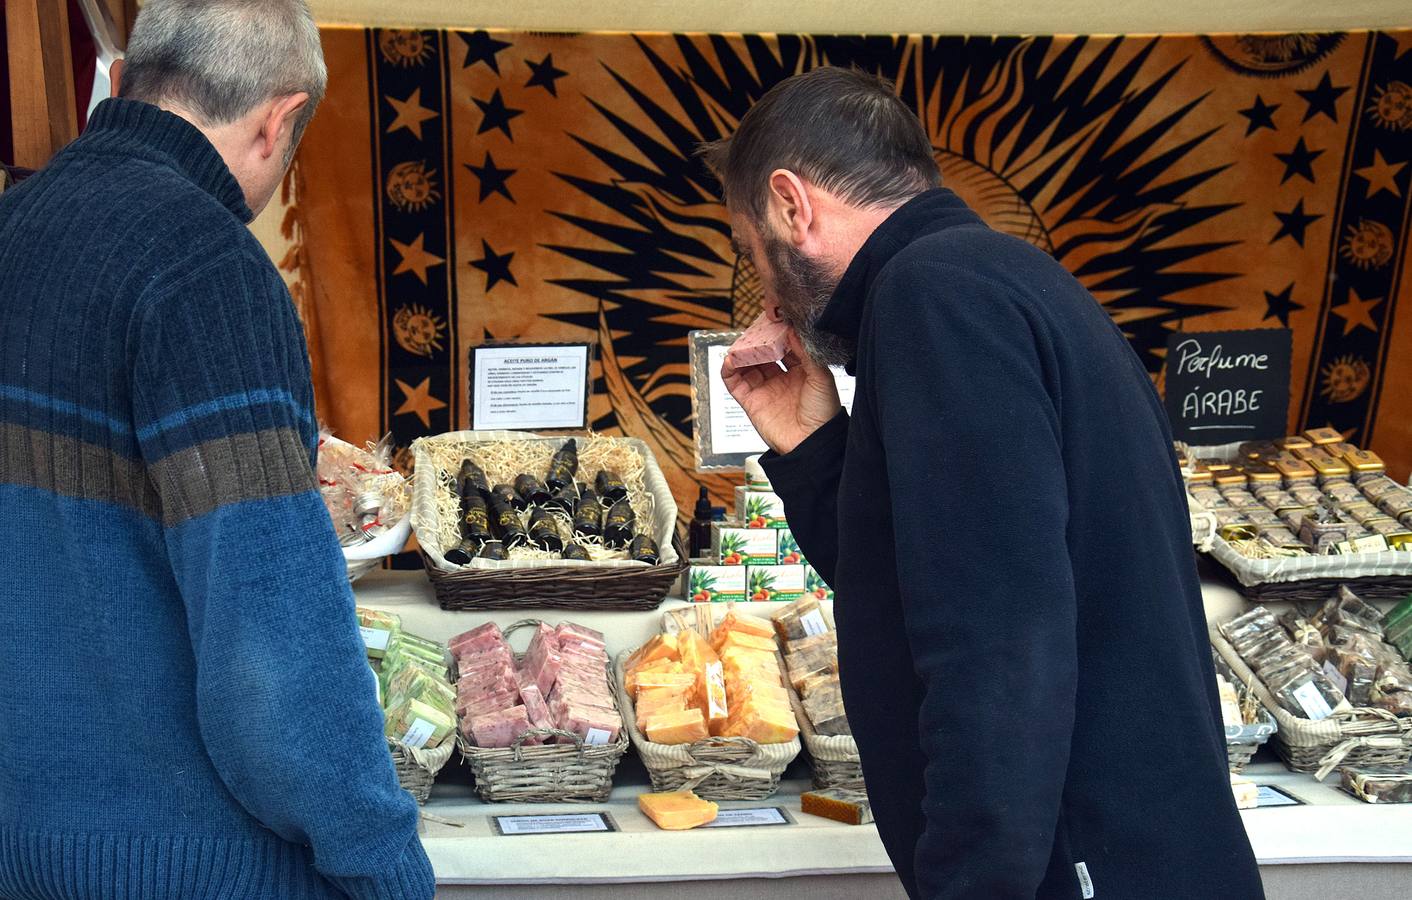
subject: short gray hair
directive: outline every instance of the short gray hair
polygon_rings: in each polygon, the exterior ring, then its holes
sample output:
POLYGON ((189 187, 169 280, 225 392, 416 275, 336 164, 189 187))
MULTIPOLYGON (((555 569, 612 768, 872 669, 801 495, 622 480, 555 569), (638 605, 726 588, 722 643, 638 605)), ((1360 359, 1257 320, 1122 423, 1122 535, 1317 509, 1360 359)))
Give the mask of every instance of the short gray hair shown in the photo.
POLYGON ((120 96, 156 104, 171 103, 199 118, 205 126, 230 123, 270 99, 307 91, 310 98, 295 124, 296 141, 325 93, 327 72, 317 27, 305 0, 146 0, 133 26, 121 78, 120 96))

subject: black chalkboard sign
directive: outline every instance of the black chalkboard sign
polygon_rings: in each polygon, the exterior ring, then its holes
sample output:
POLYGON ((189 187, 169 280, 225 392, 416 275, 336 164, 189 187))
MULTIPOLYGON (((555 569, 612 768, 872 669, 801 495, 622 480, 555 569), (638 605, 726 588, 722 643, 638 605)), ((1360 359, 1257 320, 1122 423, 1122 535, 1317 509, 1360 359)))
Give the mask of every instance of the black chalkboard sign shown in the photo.
POLYGON ((1286 328, 1209 332, 1180 332, 1169 335, 1165 380, 1165 403, 1175 438, 1192 444, 1211 445, 1279 437, 1286 433, 1290 386, 1292 332, 1286 328))

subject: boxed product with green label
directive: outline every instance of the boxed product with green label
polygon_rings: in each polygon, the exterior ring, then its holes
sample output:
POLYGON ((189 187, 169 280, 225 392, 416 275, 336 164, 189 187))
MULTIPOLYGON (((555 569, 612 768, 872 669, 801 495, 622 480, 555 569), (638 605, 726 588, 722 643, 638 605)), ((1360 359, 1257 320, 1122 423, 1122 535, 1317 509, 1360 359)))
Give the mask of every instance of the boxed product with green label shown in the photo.
POLYGON ((746 528, 787 528, 787 523, 783 501, 774 492, 754 490, 739 486, 735 488, 736 516, 746 528))
POLYGON ((684 575, 683 595, 690 602, 743 602, 746 598, 747 567, 743 565, 719 565, 703 560, 692 560, 684 575))
POLYGON ((818 600, 834 600, 835 596, 832 588, 828 585, 820 574, 811 566, 806 566, 806 591, 818 600))
POLYGON ((729 525, 716 525, 713 529, 716 557, 720 565, 773 565, 778 563, 778 529, 752 529, 729 525))
POLYGON ((808 565, 808 561, 804 557, 790 529, 779 529, 779 537, 778 560, 781 565, 793 564, 808 565))
POLYGON ((747 580, 748 600, 755 602, 765 602, 769 601, 788 602, 796 601, 804 597, 806 592, 806 567, 802 565, 749 565, 747 580))

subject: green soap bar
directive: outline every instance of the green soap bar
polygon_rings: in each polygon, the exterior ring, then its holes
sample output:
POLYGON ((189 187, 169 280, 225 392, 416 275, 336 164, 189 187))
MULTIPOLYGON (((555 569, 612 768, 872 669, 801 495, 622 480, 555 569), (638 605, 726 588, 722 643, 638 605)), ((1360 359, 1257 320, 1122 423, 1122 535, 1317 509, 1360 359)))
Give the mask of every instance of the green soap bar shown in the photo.
POLYGON ((405 667, 390 681, 388 693, 388 706, 394 706, 409 698, 418 700, 442 711, 448 715, 454 715, 456 694, 454 688, 447 682, 439 679, 419 666, 410 665, 405 667))
POLYGON ((1382 623, 1386 631, 1404 620, 1412 619, 1412 593, 1384 616, 1382 623))
POLYGON ((455 718, 417 699, 407 699, 387 710, 385 729, 385 735, 410 747, 432 749, 439 745, 455 729, 455 718))
POLYGON ((359 622, 359 630, 369 657, 375 659, 383 658, 401 630, 400 618, 394 614, 379 610, 357 607, 356 612, 359 622))
POLYGON ((419 658, 436 665, 445 665, 448 660, 446 647, 438 647, 428 648, 418 644, 394 639, 394 649, 406 656, 419 658))
POLYGON ((431 640, 402 630, 397 637, 397 642, 422 648, 432 653, 445 654, 447 650, 445 643, 431 640))

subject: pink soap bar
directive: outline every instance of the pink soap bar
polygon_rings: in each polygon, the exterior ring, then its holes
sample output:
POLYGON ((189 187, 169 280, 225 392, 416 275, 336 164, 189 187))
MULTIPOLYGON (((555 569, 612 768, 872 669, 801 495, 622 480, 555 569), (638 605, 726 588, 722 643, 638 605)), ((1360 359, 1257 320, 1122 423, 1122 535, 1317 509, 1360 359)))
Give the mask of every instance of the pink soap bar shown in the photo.
POLYGON ((535 728, 555 728, 552 715, 543 696, 535 685, 530 684, 521 688, 521 699, 526 709, 529 720, 535 728))
POLYGON ((496 646, 506 646, 502 633, 498 625, 493 622, 488 622, 482 625, 454 637, 448 641, 448 645, 454 656, 460 657, 467 654, 490 649, 496 646))
POLYGON ((525 706, 521 705, 510 709, 491 713, 470 719, 467 726, 470 736, 478 746, 486 748, 499 748, 510 747, 518 736, 531 729, 525 706))
POLYGON ((775 363, 784 359, 788 348, 789 326, 782 322, 776 322, 769 320, 766 314, 762 314, 732 345, 728 355, 733 365, 743 367, 775 363))
POLYGON ((600 648, 606 647, 606 640, 604 634, 588 627, 569 622, 559 623, 555 632, 560 642, 581 643, 595 645, 600 648))

